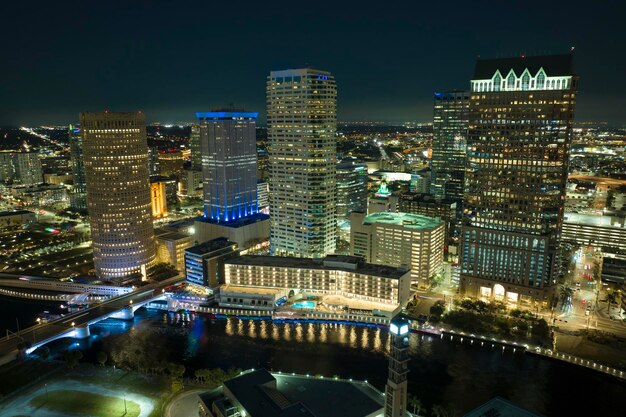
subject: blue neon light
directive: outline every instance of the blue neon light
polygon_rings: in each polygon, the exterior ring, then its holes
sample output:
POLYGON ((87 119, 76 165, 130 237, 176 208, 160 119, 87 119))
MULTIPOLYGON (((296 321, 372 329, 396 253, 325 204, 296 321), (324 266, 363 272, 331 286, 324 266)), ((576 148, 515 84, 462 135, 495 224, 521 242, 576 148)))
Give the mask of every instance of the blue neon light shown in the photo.
POLYGON ((215 119, 232 119, 239 118, 256 119, 258 116, 258 112, 196 112, 196 118, 200 120, 215 119))

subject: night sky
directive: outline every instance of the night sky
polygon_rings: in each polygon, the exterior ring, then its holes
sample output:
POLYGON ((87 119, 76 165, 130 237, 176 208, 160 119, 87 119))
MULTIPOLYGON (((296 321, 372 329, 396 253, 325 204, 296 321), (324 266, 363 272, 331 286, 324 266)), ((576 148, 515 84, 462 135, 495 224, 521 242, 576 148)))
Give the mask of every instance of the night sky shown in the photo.
POLYGON ((265 114, 265 79, 270 70, 309 66, 334 72, 338 85, 339 121, 367 120, 390 121, 432 121, 432 92, 455 88, 468 88, 477 54, 484 58, 566 52, 575 47, 575 68, 581 79, 577 113, 578 121, 607 121, 616 125, 626 125, 626 2, 622 1, 457 1, 380 1, 376 2, 304 1, 281 2, 257 1, 109 1, 87 0, 79 1, 22 1, 2 2, 0 32, 2 59, 0 63, 0 126, 75 123, 80 111, 115 111, 144 110, 150 121, 173 122, 194 120, 194 112, 232 103, 265 114))

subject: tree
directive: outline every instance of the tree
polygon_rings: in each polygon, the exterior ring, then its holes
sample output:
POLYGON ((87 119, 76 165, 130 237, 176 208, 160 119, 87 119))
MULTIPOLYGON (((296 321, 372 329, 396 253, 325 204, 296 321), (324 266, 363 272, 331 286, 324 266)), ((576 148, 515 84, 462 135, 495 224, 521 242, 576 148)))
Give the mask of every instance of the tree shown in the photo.
POLYGON ((38 348, 36 352, 41 359, 46 360, 50 357, 50 350, 47 346, 43 346, 39 348, 38 348))
POLYGON ((413 414, 417 415, 419 417, 421 409, 423 405, 420 399, 419 399, 414 395, 409 395, 408 400, 409 404, 413 409, 413 414))
POLYGON ((77 366, 80 361, 83 357, 82 351, 78 350, 67 350, 63 352, 63 356, 66 363, 70 369, 72 369, 77 366))
POLYGON ((175 363, 169 363, 168 366, 168 370, 171 376, 175 379, 182 379, 186 369, 184 365, 175 363))
POLYGON ((102 366, 104 366, 108 359, 108 356, 105 351, 101 351, 97 353, 96 358, 98 362, 102 366))
POLYGON ((432 413, 434 417, 450 417, 450 416, 447 410, 441 405, 436 404, 432 406, 432 413))

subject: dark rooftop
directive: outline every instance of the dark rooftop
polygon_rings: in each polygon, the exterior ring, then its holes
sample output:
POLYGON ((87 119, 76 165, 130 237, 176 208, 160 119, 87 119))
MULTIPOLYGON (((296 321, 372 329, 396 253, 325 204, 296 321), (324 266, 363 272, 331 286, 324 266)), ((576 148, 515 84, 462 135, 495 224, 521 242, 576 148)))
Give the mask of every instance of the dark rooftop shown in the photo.
POLYGON ((224 248, 234 245, 236 245, 236 243, 230 241, 224 237, 213 239, 199 244, 188 248, 187 247, 186 251, 194 254, 201 255, 205 254, 224 248))
POLYGON ((561 76, 574 75, 573 62, 573 54, 569 54, 536 56, 523 56, 511 58, 487 59, 478 58, 477 60, 473 79, 477 80, 486 79, 491 79, 498 69, 503 77, 506 77, 511 68, 519 77, 527 67, 532 76, 538 72, 540 68, 543 68, 547 76, 561 76))
POLYGON ((224 383, 224 387, 229 391, 252 417, 364 417, 379 411, 383 408, 383 396, 368 384, 360 382, 337 381, 329 379, 299 376, 272 374, 265 370, 256 370, 239 376, 224 383))
POLYGON ((31 214, 35 214, 35 213, 30 211, 24 210, 17 210, 15 211, 4 211, 0 212, 0 217, 10 216, 17 215, 31 214))

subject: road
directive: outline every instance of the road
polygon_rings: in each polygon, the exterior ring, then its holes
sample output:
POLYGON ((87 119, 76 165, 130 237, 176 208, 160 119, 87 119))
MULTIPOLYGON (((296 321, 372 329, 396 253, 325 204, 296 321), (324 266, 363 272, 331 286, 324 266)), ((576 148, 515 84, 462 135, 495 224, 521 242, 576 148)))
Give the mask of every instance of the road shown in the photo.
POLYGON ((23 342, 36 343, 40 341, 49 339, 66 332, 70 330, 74 327, 81 327, 97 321, 102 317, 119 311, 126 307, 129 307, 155 297, 163 293, 166 287, 172 285, 182 282, 183 278, 180 275, 158 283, 149 284, 129 293, 119 296, 110 299, 92 307, 64 316, 57 320, 46 323, 39 324, 20 331, 19 335, 15 334, 0 340, 0 358, 16 353, 19 345, 23 342))

